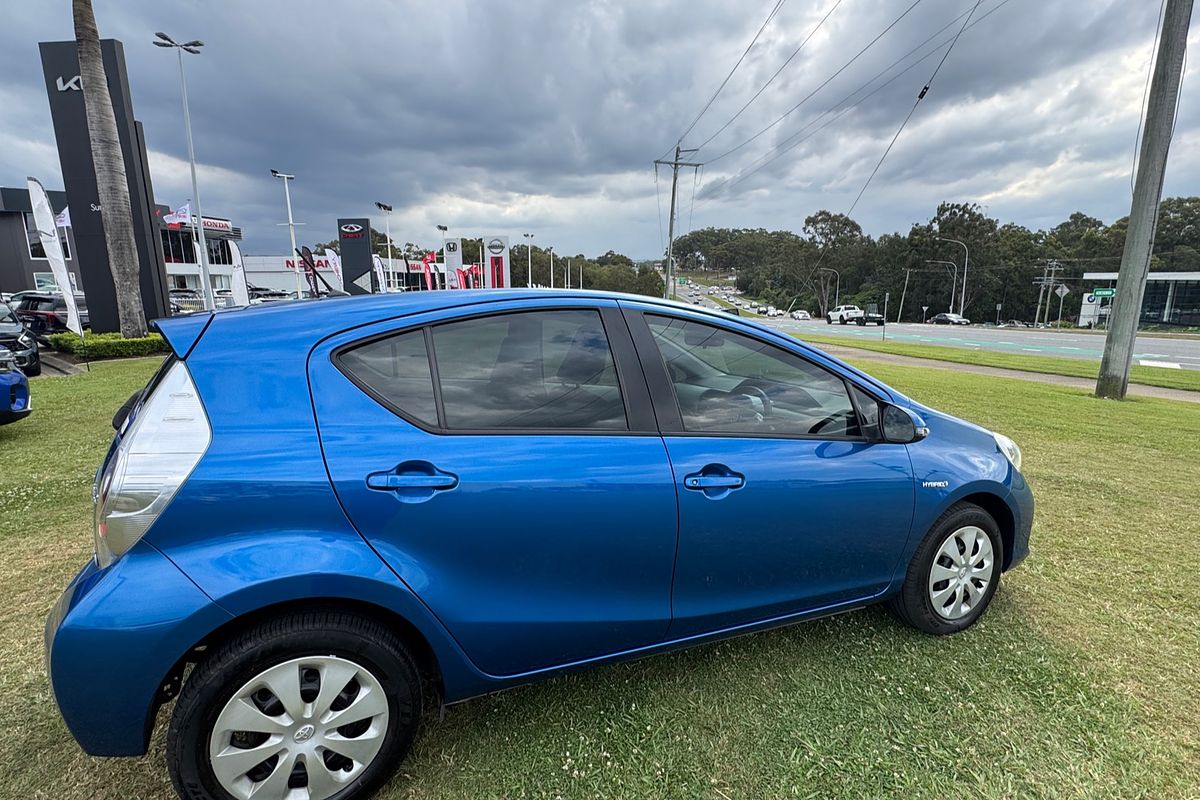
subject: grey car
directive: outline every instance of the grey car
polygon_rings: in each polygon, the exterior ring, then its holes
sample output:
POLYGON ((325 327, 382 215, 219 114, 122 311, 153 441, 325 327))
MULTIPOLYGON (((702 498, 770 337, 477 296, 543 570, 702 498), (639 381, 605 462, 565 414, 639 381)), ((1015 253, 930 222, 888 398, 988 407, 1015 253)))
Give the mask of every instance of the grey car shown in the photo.
POLYGON ((6 303, 0 303, 0 348, 10 352, 18 367, 28 376, 40 375, 42 368, 38 344, 34 336, 18 318, 14 310, 6 303))

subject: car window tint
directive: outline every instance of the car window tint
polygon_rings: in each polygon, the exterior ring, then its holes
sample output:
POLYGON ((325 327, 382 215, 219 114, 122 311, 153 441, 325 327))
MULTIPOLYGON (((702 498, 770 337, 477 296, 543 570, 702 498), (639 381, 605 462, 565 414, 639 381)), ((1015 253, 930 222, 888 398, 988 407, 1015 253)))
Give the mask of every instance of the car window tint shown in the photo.
POLYGON ((423 331, 417 330, 377 340, 341 353, 336 360, 343 371, 361 384, 366 386, 392 406, 408 416, 434 427, 438 422, 431 371, 423 331))
POLYGON ((842 379, 794 354, 754 338, 701 323, 648 315, 647 321, 671 376, 686 430, 697 432, 745 433, 837 437, 860 435, 857 417, 842 379))
POLYGON ((625 411, 613 359, 599 313, 593 310, 558 310, 497 315, 434 326, 433 338, 446 424, 451 429, 544 429, 627 430, 625 411))

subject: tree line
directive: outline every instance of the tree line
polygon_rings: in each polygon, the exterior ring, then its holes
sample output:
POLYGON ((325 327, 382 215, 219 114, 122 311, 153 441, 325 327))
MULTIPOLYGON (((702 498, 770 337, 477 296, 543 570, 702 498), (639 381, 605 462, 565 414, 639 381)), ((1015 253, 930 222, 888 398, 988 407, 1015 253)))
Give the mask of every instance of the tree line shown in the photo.
MULTIPOLYGON (((1053 298, 1052 320, 1057 317, 1058 297, 1036 284, 1050 264, 1058 266, 1057 281, 1070 289, 1063 306, 1063 319, 1076 317, 1081 295, 1094 287, 1082 277, 1085 272, 1117 272, 1129 219, 1125 217, 1109 224, 1078 211, 1048 230, 1035 230, 989 217, 978 204, 942 202, 928 222, 913 225, 907 233, 890 233, 875 237, 864 234, 860 225, 845 215, 822 210, 807 217, 800 233, 783 230, 711 228, 697 229, 677 238, 674 249, 679 270, 735 275, 739 289, 782 308, 803 308, 822 314, 837 304, 877 305, 881 312, 889 295, 889 318, 915 321, 960 307, 964 262, 968 253, 964 315, 979 321, 1014 318, 1031 321, 1040 302, 1053 298), (951 285, 958 287, 951 307, 951 285)), ((1177 197, 1162 200, 1151 271, 1200 271, 1200 197, 1177 197)))

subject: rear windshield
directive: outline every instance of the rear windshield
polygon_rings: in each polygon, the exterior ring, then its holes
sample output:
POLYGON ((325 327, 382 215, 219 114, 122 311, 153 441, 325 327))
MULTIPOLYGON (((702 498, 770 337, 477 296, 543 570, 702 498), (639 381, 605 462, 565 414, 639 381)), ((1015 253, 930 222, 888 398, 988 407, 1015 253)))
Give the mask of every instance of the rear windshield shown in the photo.
POLYGON ((55 299, 46 297, 26 297, 21 300, 19 308, 24 311, 48 311, 53 309, 55 304, 55 299))

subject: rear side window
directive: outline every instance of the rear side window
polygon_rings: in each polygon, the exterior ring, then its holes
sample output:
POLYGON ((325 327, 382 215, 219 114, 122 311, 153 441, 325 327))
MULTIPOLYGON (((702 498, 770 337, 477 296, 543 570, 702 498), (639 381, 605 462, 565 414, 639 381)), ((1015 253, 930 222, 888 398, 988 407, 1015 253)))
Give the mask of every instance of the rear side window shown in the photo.
POLYGON ((442 324, 431 329, 447 429, 530 429, 627 430, 626 414, 612 355, 599 313, 589 309, 513 313, 442 324))
POLYGON ((405 415, 428 425, 437 427, 438 419, 434 390, 424 332, 417 330, 375 341, 341 353, 337 360, 341 369, 359 385, 405 415))

